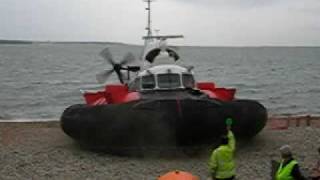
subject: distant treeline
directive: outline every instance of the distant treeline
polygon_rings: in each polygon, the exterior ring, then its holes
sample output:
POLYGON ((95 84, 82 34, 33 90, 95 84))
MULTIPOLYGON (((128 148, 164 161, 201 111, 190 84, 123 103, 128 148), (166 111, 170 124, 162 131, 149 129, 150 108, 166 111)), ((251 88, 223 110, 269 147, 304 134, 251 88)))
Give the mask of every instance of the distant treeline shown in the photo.
POLYGON ((114 44, 123 45, 126 43, 113 42, 109 42, 93 41, 52 41, 54 42, 48 41, 50 42, 34 42, 37 43, 47 43, 62 44, 109 44, 116 45, 114 44))
POLYGON ((87 41, 34 41, 16 40, 0 40, 0 44, 103 44, 120 45, 124 45, 124 43, 114 42, 91 41, 85 42, 87 41))
POLYGON ((16 40, 0 40, 0 44, 32 44, 33 42, 32 41, 28 41, 16 40))

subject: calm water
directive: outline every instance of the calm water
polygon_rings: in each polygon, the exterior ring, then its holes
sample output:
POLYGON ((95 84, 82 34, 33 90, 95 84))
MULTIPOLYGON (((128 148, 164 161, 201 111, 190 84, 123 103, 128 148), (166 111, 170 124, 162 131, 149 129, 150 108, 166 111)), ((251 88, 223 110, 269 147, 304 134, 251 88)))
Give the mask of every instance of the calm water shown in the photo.
MULTIPOLYGON (((229 47, 180 47, 179 50, 183 64, 195 66, 195 75, 198 81, 214 81, 217 86, 237 88, 237 98, 257 99, 267 107, 271 115, 320 115, 320 48, 316 47, 241 47, 237 48, 229 47)), ((105 47, 110 47, 114 57, 120 59, 127 51, 131 51, 138 57, 142 48, 138 46, 116 45, 81 44, 33 44, 31 45, 0 45, 0 118, 5 119, 35 118, 39 119, 54 118, 59 118, 64 108, 72 104, 84 102, 79 89, 84 89, 99 86, 95 80, 95 74, 110 66, 97 54, 105 47)), ((116 77, 112 76, 109 81, 116 82, 116 77)))

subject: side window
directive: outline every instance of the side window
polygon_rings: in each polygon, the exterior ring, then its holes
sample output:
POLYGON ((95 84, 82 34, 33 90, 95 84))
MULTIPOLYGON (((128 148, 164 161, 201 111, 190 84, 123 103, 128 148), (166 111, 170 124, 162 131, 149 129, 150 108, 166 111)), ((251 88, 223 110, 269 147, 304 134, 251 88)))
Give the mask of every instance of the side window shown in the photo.
POLYGON ((195 82, 192 74, 183 74, 182 76, 183 86, 187 88, 194 88, 195 86, 195 82))
POLYGON ((145 89, 151 89, 155 88, 155 79, 154 75, 146 75, 148 76, 143 76, 141 80, 142 82, 142 88, 145 89))

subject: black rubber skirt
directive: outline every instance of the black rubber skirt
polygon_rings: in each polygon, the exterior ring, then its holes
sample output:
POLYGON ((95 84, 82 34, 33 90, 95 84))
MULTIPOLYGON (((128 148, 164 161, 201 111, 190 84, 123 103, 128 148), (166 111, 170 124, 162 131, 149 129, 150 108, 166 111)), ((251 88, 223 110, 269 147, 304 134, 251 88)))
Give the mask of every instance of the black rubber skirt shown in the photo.
POLYGON ((232 129, 236 136, 249 138, 254 136, 264 128, 267 120, 267 112, 266 108, 256 101, 250 100, 237 100, 229 102, 224 102, 213 100, 205 100, 183 99, 181 100, 143 100, 131 102, 123 104, 115 104, 96 106, 89 106, 81 104, 73 105, 67 108, 63 113, 61 117, 61 127, 65 133, 76 140, 89 146, 104 147, 108 149, 121 149, 140 148, 158 146, 166 147, 177 146, 189 146, 210 143, 215 139, 226 132, 225 118, 233 118, 233 124, 232 129))

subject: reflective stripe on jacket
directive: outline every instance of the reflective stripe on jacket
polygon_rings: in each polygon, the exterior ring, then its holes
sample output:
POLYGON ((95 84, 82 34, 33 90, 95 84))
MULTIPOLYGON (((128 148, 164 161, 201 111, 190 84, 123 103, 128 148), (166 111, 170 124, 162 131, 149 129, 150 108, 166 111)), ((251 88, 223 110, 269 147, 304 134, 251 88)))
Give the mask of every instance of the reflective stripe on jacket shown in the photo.
POLYGON ((284 161, 281 162, 276 174, 276 180, 294 180, 293 175, 292 177, 291 173, 295 165, 299 163, 295 160, 291 160, 287 165, 283 166, 284 161))
POLYGON ((229 178, 235 175, 235 164, 233 156, 234 156, 235 146, 235 139, 233 134, 232 131, 228 131, 228 145, 220 145, 218 148, 214 150, 210 158, 209 163, 209 169, 210 173, 214 174, 216 178, 222 178, 220 179, 229 178))

